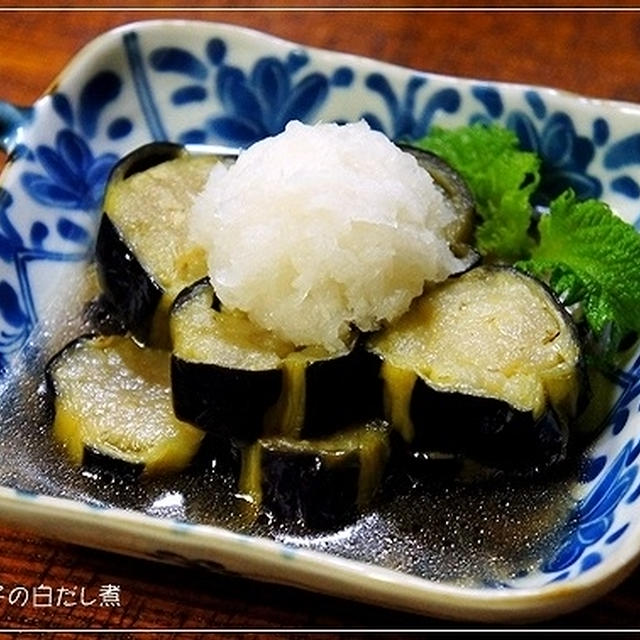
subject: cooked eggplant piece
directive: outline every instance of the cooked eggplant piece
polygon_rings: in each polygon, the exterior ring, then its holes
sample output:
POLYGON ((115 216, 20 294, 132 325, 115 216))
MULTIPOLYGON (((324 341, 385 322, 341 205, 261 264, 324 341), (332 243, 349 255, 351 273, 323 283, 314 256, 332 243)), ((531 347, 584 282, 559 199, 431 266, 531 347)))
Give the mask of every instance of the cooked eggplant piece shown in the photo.
POLYGON ((98 294, 86 303, 83 310, 82 318, 88 327, 88 332, 103 335, 125 335, 127 330, 117 309, 111 303, 104 294, 98 294))
POLYGON ((189 154, 184 147, 169 143, 151 143, 136 150, 127 156, 116 166, 109 179, 105 195, 104 206, 96 244, 96 260, 101 286, 107 298, 119 311, 126 326, 141 343, 168 347, 168 310, 178 291, 207 273, 205 250, 188 240, 188 221, 193 196, 203 187, 211 169, 216 162, 229 160, 217 156, 189 154))
POLYGON ((251 322, 243 312, 222 308, 208 280, 204 279, 185 290, 175 302, 170 319, 172 349, 172 380, 174 409, 178 417, 221 437, 229 437, 240 442, 251 442, 262 436, 286 435, 293 438, 310 437, 328 433, 354 421, 376 415, 380 410, 381 382, 378 377, 379 361, 357 346, 334 354, 315 346, 300 349, 251 322))
POLYGON ((390 426, 382 421, 373 421, 366 424, 349 428, 326 438, 309 440, 296 440, 284 437, 263 438, 244 448, 242 453, 238 487, 240 494, 247 500, 250 516, 255 519, 262 512, 279 521, 290 522, 299 521, 311 528, 325 528, 341 525, 368 506, 380 487, 390 453, 390 426))
POLYGON ((440 157, 430 152, 407 145, 401 144, 400 148, 414 156, 420 166, 430 174, 437 186, 441 189, 450 205, 455 217, 446 229, 446 235, 453 252, 459 257, 467 256, 471 251, 471 247, 476 217, 474 198, 462 176, 440 157))
POLYGON ((130 475, 171 473, 183 469, 190 463, 200 446, 204 433, 193 426, 177 419, 172 411, 169 375, 169 353, 165 350, 142 348, 127 336, 83 336, 71 342, 49 361, 46 373, 54 404, 53 433, 56 439, 63 444, 70 459, 76 465, 130 475))
POLYGON ((498 469, 526 470, 556 462, 565 457, 570 423, 576 415, 584 382, 584 369, 580 343, 572 320, 544 284, 512 268, 482 266, 450 279, 422 296, 399 321, 370 339, 369 348, 383 360, 381 372, 384 382, 385 409, 388 418, 415 450, 457 453, 498 469))

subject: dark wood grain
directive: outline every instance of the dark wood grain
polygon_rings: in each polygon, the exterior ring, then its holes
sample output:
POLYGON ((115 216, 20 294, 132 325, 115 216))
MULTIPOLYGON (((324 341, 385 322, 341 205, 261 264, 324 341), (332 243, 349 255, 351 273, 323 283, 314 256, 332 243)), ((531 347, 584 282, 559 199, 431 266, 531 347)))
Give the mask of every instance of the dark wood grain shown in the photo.
MULTIPOLYGON (((0 98, 22 106, 33 103, 81 47, 103 31, 133 20, 176 17, 227 22, 259 29, 300 43, 374 57, 398 64, 446 74, 546 85, 594 96, 640 102, 640 13, 633 11, 402 11, 397 9, 345 11, 263 10, 269 3, 254 2, 252 11, 216 10, 179 12, 162 9, 151 11, 0 11, 0 98)), ((121 607, 74 606, 42 608, 11 606, 0 600, 0 627, 32 629, 43 628, 171 628, 175 629, 252 628, 254 638, 267 637, 260 629, 300 629, 294 637, 309 638, 308 628, 343 629, 370 628, 399 629, 468 627, 293 590, 120 557, 47 540, 45 530, 37 535, 0 527, 0 585, 7 589, 20 584, 30 589, 41 584, 98 589, 100 585, 115 584, 121 587, 121 607)), ((637 599, 640 588, 640 572, 636 572, 614 591, 581 611, 537 626, 565 628, 640 628, 637 599)), ((0 7, 15 4, 1 0, 0 7)), ((337 631, 323 637, 337 637, 337 631)))

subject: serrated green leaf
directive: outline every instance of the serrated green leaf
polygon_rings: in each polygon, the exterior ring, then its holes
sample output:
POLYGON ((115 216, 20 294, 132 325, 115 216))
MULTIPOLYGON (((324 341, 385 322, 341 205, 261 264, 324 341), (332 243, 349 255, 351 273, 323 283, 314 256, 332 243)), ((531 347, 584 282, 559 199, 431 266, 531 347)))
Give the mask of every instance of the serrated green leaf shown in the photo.
POLYGON ((577 201, 573 192, 568 190, 551 203, 549 214, 539 220, 539 244, 532 249, 530 260, 519 262, 518 266, 547 281, 568 305, 580 301, 590 328, 598 336, 611 333, 613 350, 624 334, 630 331, 640 331, 640 236, 633 227, 615 215, 606 203, 596 200, 577 201))
POLYGON ((483 255, 491 259, 511 261, 527 256, 534 242, 528 233, 532 214, 530 199, 539 182, 539 158, 533 153, 519 150, 517 136, 510 130, 495 125, 487 126, 478 124, 454 129, 433 128, 427 137, 420 141, 418 145, 440 156, 454 168, 466 181, 474 197, 481 221, 476 230, 475 247, 483 255))
POLYGON ((475 234, 476 249, 487 259, 513 263, 549 284, 567 307, 580 305, 599 357, 611 358, 624 336, 634 331, 640 333, 640 236, 633 227, 616 216, 606 203, 594 199, 578 202, 570 189, 551 202, 549 214, 543 214, 537 224, 538 240, 534 240, 530 231, 534 218, 530 200, 540 181, 540 160, 536 154, 519 150, 516 133, 497 125, 473 125, 454 129, 434 128, 418 145, 440 156, 462 175, 472 192, 480 219, 475 234))

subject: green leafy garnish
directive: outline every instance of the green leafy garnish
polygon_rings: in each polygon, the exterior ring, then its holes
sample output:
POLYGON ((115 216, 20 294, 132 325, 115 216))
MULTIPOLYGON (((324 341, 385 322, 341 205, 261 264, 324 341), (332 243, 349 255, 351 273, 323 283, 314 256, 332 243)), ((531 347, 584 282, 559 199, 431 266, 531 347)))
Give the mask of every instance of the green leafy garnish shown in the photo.
POLYGON ((475 233, 476 250, 487 260, 511 263, 548 283, 567 308, 575 305, 585 317, 592 355, 603 367, 612 362, 625 336, 640 332, 640 234, 630 225, 615 215, 606 203, 593 199, 578 201, 573 191, 567 190, 551 203, 548 212, 536 217, 530 200, 540 181, 540 159, 536 154, 519 150, 517 134, 501 126, 478 124, 454 129, 435 128, 416 145, 440 156, 462 175, 473 195, 480 220, 475 233))
POLYGON ((608 358, 617 349, 621 339, 629 332, 640 332, 640 236, 633 227, 615 215, 606 203, 593 199, 577 201, 574 193, 569 189, 551 203, 549 214, 541 216, 538 227, 540 241, 531 251, 529 259, 518 262, 516 266, 548 282, 566 305, 580 303, 588 324, 604 351, 603 355, 608 358))
POLYGON ((511 130, 494 125, 488 126, 478 124, 454 129, 433 128, 417 145, 443 158, 464 178, 475 199, 477 212, 481 219, 475 234, 476 249, 485 257, 513 261, 527 255, 534 244, 529 232, 532 210, 530 198, 540 182, 539 170, 540 160, 536 154, 519 150, 517 136, 511 130))

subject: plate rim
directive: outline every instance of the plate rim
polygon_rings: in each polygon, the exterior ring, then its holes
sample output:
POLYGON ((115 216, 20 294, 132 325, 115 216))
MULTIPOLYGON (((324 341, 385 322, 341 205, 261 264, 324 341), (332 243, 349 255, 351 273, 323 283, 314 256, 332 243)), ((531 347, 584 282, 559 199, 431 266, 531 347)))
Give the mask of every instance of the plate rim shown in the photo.
MULTIPOLYGON (((636 520, 628 533, 626 543, 609 554, 605 562, 567 583, 549 583, 540 587, 505 589, 460 587, 410 575, 397 570, 339 557, 330 553, 297 548, 288 556, 282 552, 288 548, 279 542, 236 533, 218 526, 183 523, 178 529, 173 521, 136 511, 128 512, 123 509, 96 509, 81 501, 42 494, 28 494, 1 484, 0 489, 0 521, 12 523, 30 530, 29 519, 56 517, 59 524, 76 515, 89 522, 99 513, 101 518, 108 514, 108 524, 117 527, 142 521, 152 530, 139 536, 150 543, 155 539, 154 532, 178 547, 185 536, 208 542, 208 552, 223 553, 223 546, 233 542, 233 554, 241 558, 252 543, 267 550, 275 567, 285 561, 291 568, 291 557, 298 558, 316 569, 338 566, 351 579, 366 577, 375 581, 376 593, 383 593, 383 585, 402 586, 402 594, 392 593, 396 608, 420 614, 464 620, 488 621, 541 620, 581 608, 621 582, 640 563, 640 521, 636 520), (436 603, 445 605, 446 612, 433 611, 436 603), (251 544, 240 543, 239 538, 251 539, 251 544), (452 595, 457 602, 452 605, 452 595)), ((396 73, 411 73, 463 85, 484 84, 508 91, 536 90, 542 93, 578 101, 601 109, 630 112, 640 118, 640 104, 587 96, 553 87, 441 74, 342 51, 310 46, 252 28, 231 23, 196 19, 157 18, 137 20, 116 26, 95 37, 77 51, 31 106, 35 106, 50 95, 53 89, 99 52, 118 40, 123 33, 189 26, 216 31, 224 35, 238 34, 288 47, 298 47, 320 56, 339 56, 356 64, 364 63, 396 73)), ((0 185, 4 184, 11 165, 5 165, 0 176, 0 185)), ((370 602, 364 592, 358 594, 358 599, 370 602)), ((352 584, 347 590, 350 598, 356 590, 352 584)), ((268 580, 268 576, 248 576, 252 579, 268 580)), ((338 591, 322 592, 340 596, 338 591)), ((315 589, 296 583, 296 587, 315 589)), ((116 553, 128 553, 121 548, 116 553)))

